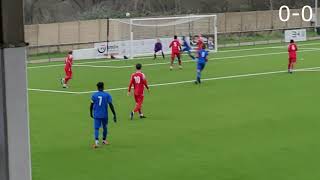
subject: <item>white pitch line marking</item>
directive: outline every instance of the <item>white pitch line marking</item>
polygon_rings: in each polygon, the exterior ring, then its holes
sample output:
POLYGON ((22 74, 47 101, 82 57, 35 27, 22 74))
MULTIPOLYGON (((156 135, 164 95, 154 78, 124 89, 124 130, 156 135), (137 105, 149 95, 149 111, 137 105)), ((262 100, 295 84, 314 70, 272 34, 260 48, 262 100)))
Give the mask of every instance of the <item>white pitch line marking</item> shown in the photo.
POLYGON ((80 92, 69 91, 55 90, 40 89, 30 88, 28 88, 28 91, 32 91, 45 92, 57 93, 70 94, 77 94, 80 92))
MULTIPOLYGON (((244 74, 216 77, 208 78, 201 80, 204 81, 222 80, 225 79, 232 79, 246 77, 252 77, 265 75, 278 74, 283 73, 287 73, 287 71, 286 70, 283 70, 279 71, 272 71, 268 72, 254 73, 244 74)), ((43 92, 57 93, 74 94, 87 94, 92 93, 97 91, 84 91, 80 92, 66 91, 54 90, 38 89, 31 88, 27 89, 30 91, 43 92)), ((193 80, 188 80, 184 81, 181 81, 164 83, 154 84, 148 85, 151 87, 165 86, 172 85, 182 84, 191 83, 195 81, 193 80)), ((320 70, 320 65, 319 67, 315 67, 296 69, 295 71, 299 72, 300 71, 305 71, 320 70)), ((106 89, 106 91, 114 91, 127 90, 127 87, 120 87, 122 88, 118 88, 106 89)))
MULTIPOLYGON (((247 51, 263 49, 269 49, 280 48, 284 48, 287 46, 276 46, 272 47, 264 47, 254 48, 240 49, 228 50, 224 50, 218 51, 218 53, 233 52, 243 51, 247 51)), ((133 61, 131 60, 122 60, 116 59, 118 60, 111 60, 95 61, 83 62, 75 63, 74 66, 79 65, 91 64, 100 63, 109 63, 113 62, 128 61, 133 61)), ((35 66, 27 67, 27 69, 35 69, 42 68, 55 67, 64 66, 64 64, 53 64, 55 65, 51 65, 35 66)), ((298 45, 301 47, 315 45, 319 45, 320 43, 307 43, 309 44, 304 44, 298 45)), ((136 60, 141 60, 139 59, 133 59, 136 60)), ((218 59, 220 58, 216 58, 214 59, 218 59)), ((300 52, 302 52, 301 50, 300 52)), ((285 53, 287 53, 286 51, 285 53)), ((248 57, 250 57, 249 55, 248 57)))
POLYGON ((298 72, 320 72, 320 69, 302 69, 300 70, 295 70, 298 72))

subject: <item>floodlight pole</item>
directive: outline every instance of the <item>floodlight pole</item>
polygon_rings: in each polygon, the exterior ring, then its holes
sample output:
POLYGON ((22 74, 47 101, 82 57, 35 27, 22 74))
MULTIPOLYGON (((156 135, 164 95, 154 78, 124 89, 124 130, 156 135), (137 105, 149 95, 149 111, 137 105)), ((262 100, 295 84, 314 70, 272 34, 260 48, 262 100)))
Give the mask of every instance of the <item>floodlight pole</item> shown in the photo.
POLYGON ((0 180, 31 180, 31 165, 29 135, 28 107, 27 98, 26 58, 26 44, 24 41, 24 30, 23 7, 23 0, 0 0, 0 84, 0 180))

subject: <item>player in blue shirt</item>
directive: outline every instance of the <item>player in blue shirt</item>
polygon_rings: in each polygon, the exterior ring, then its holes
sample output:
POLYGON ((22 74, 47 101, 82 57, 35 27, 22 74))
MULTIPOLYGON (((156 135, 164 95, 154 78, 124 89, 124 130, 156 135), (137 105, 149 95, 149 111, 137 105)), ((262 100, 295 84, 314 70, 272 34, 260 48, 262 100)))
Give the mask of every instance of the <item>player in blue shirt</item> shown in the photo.
POLYGON ((207 50, 206 52, 206 46, 207 45, 203 44, 202 49, 198 51, 197 60, 197 77, 195 83, 196 84, 201 84, 201 73, 204 69, 206 65, 206 64, 208 61, 208 56, 209 54, 207 50))
POLYGON ((95 141, 94 148, 98 148, 99 144, 99 130, 102 125, 103 131, 103 144, 108 145, 109 143, 107 140, 107 135, 108 115, 108 106, 109 106, 113 114, 113 119, 115 123, 117 122, 116 113, 114 107, 112 103, 112 98, 110 94, 106 92, 104 92, 104 83, 100 81, 97 85, 98 92, 94 93, 91 98, 90 112, 90 116, 94 119, 95 141))
POLYGON ((182 37, 183 42, 182 47, 183 47, 182 51, 185 52, 187 52, 190 57, 193 59, 191 60, 195 60, 195 58, 191 53, 191 49, 192 49, 190 45, 185 36, 182 37))

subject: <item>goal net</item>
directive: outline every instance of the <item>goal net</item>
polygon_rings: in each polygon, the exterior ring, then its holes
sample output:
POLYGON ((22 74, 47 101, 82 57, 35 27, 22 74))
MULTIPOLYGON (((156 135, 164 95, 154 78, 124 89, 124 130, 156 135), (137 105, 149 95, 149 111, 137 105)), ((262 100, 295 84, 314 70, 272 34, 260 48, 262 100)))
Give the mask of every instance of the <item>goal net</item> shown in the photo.
POLYGON ((94 48, 97 53, 97 57, 96 58, 108 56, 112 56, 121 58, 125 56, 130 58, 153 55, 154 51, 154 46, 159 38, 163 46, 163 52, 167 54, 171 52, 169 45, 172 40, 174 35, 177 35, 181 43, 183 35, 187 41, 195 51, 196 44, 200 35, 206 45, 208 50, 216 52, 218 48, 217 35, 217 15, 189 15, 187 16, 153 18, 120 19, 110 19, 110 25, 106 31, 111 37, 108 42, 96 43, 94 48))

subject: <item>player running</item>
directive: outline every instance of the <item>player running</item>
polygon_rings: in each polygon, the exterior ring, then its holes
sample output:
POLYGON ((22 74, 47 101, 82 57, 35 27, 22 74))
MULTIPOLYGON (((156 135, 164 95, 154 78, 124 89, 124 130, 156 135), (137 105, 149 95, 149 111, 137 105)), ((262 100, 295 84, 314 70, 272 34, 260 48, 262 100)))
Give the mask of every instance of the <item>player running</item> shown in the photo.
POLYGON ((182 47, 183 47, 182 52, 187 52, 190 58, 191 56, 192 60, 195 60, 195 58, 191 53, 191 47, 185 36, 182 37, 183 42, 182 47))
POLYGON ((134 109, 130 114, 130 119, 133 120, 134 115, 137 111, 139 113, 139 117, 142 119, 143 118, 147 118, 143 115, 142 108, 142 107, 144 99, 144 88, 148 88, 147 89, 149 92, 149 87, 147 83, 147 81, 145 75, 141 72, 142 66, 141 64, 137 64, 136 67, 136 69, 137 71, 131 75, 130 83, 128 89, 128 97, 129 95, 130 97, 132 85, 134 88, 134 96, 136 104, 134 109))
POLYGON ((201 84, 201 73, 204 69, 206 65, 206 64, 208 61, 208 51, 206 51, 206 46, 207 45, 203 44, 201 50, 198 51, 197 58, 198 59, 197 62, 197 77, 195 83, 196 84, 201 84))
POLYGON ((108 104, 113 114, 113 119, 115 123, 117 122, 116 113, 114 107, 112 103, 112 98, 110 94, 106 92, 104 92, 104 83, 100 81, 97 85, 98 92, 94 93, 91 98, 90 112, 90 116, 94 119, 94 131, 95 143, 92 147, 97 148, 99 147, 99 130, 102 125, 103 131, 103 139, 102 143, 107 146, 109 143, 107 140, 107 136, 108 130, 107 132, 108 118, 108 104))
POLYGON ((157 42, 155 43, 154 52, 154 61, 157 57, 157 53, 161 51, 161 53, 164 60, 165 58, 165 56, 163 51, 163 47, 160 39, 157 39, 157 42))
POLYGON ((295 40, 291 40, 289 45, 288 46, 289 61, 288 66, 288 73, 293 73, 294 65, 296 64, 297 58, 297 53, 296 53, 298 50, 298 48, 294 41, 295 40))
POLYGON ((63 88, 68 88, 68 85, 67 84, 70 79, 72 79, 72 70, 73 58, 72 51, 68 52, 68 54, 65 60, 65 68, 64 66, 65 74, 66 74, 65 78, 63 78, 61 79, 61 83, 63 86, 63 88))
POLYGON ((170 47, 172 51, 171 54, 171 61, 170 70, 174 69, 173 68, 173 64, 176 56, 178 59, 179 65, 179 69, 182 69, 182 65, 180 52, 181 48, 182 50, 181 45, 176 35, 175 34, 174 39, 170 44, 169 49, 170 47))

